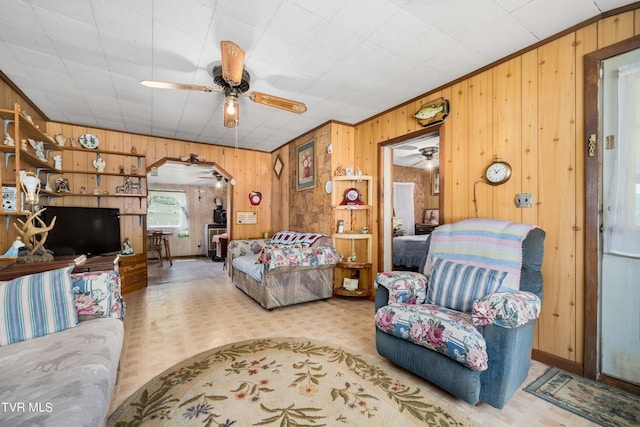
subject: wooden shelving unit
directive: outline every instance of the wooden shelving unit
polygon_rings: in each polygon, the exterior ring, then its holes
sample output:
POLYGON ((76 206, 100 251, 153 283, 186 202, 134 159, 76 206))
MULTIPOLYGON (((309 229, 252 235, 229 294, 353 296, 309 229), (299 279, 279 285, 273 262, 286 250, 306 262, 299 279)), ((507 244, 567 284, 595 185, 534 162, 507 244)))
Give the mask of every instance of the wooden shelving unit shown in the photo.
POLYGON ((335 231, 331 236, 333 245, 343 256, 343 261, 337 264, 334 270, 334 294, 342 296, 361 297, 369 297, 372 292, 372 256, 373 252, 372 217, 372 207, 369 203, 373 200, 373 178, 369 176, 335 176, 333 180, 333 190, 331 199, 332 209, 332 221, 335 231), (342 204, 345 199, 345 192, 351 189, 358 189, 363 204, 342 204), (353 290, 344 288, 345 278, 358 280, 358 287, 353 290), (343 233, 338 233, 338 221, 343 221, 343 233))

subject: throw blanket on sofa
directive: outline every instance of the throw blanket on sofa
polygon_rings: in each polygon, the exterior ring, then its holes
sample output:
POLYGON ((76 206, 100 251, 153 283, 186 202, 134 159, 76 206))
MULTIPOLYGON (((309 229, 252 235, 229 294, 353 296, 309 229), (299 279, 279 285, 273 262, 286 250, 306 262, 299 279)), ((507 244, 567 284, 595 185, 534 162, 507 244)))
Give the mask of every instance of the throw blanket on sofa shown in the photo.
POLYGON ((522 242, 534 225, 515 223, 503 220, 489 219, 481 220, 475 219, 471 221, 464 220, 456 223, 439 226, 432 234, 429 252, 425 265, 424 274, 430 276, 433 264, 433 259, 437 257, 465 264, 503 271, 508 273, 502 285, 508 288, 518 290, 520 281, 520 273, 522 266, 522 242))

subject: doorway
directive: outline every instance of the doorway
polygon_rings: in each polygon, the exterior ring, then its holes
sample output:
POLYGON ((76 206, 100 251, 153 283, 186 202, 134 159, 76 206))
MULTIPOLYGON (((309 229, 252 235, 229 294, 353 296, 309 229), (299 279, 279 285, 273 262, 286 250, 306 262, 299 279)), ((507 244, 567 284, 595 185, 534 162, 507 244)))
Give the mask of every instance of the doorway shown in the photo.
MULTIPOLYGON (((424 129, 415 134, 394 139, 389 141, 381 147, 382 171, 382 192, 383 196, 381 232, 383 242, 381 255, 383 271, 391 271, 394 266, 394 240, 399 227, 406 234, 413 235, 423 233, 420 231, 416 232, 425 221, 426 212, 437 211, 438 218, 443 218, 442 205, 442 195, 440 181, 443 143, 440 132, 441 123, 424 129), (403 219, 398 210, 394 208, 395 188, 406 183, 414 183, 413 217, 403 219)), ((412 212, 406 213, 410 216, 412 212)))
POLYGON ((233 192, 231 188, 235 181, 227 172, 214 162, 184 160, 180 158, 164 157, 147 168, 149 191, 157 195, 157 203, 153 204, 153 198, 148 198, 148 207, 147 228, 171 229, 170 243, 172 255, 177 257, 204 256, 219 261, 222 253, 212 246, 213 235, 220 235, 231 232, 232 223, 226 219, 232 217, 232 200, 233 192), (185 200, 180 204, 188 231, 182 232, 171 222, 174 217, 166 214, 166 210, 173 211, 166 201, 163 192, 171 192, 167 195, 179 193, 185 200))
POLYGON ((586 280, 585 341, 585 376, 636 393, 640 393, 640 316, 637 305, 640 300, 640 289, 637 285, 640 274, 640 242, 640 215, 640 120, 633 114, 639 110, 640 85, 640 41, 633 39, 593 53, 585 57, 585 121, 588 138, 585 165, 587 197, 586 208, 585 276, 586 280))

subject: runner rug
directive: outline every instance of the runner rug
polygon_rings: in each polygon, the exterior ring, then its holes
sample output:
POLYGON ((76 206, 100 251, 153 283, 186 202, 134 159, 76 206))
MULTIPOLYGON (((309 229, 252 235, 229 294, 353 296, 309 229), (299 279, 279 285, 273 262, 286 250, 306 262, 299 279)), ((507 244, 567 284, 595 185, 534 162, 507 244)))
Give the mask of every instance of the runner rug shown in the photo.
POLYGON ((175 365, 150 381, 125 401, 108 419, 107 425, 120 427, 142 425, 164 426, 187 425, 218 426, 412 426, 475 426, 475 423, 440 399, 417 387, 398 378, 365 358, 342 347, 300 338, 267 338, 230 344, 201 353, 175 365))
POLYGON ((640 397, 570 373, 554 368, 549 368, 546 373, 525 388, 526 391, 557 406, 603 426, 640 426, 640 397))

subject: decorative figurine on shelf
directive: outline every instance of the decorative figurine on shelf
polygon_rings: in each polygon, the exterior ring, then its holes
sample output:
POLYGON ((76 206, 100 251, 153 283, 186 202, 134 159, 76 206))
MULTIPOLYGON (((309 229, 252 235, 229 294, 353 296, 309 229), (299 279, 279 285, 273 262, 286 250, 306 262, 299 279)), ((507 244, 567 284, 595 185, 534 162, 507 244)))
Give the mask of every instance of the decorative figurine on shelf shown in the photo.
POLYGON ((342 164, 339 164, 336 169, 334 173, 334 176, 343 176, 344 174, 344 170, 341 165, 342 164))
POLYGON ((15 146, 15 142, 11 136, 7 133, 5 133, 4 144, 4 145, 11 146, 15 146))
POLYGON ((344 222, 343 220, 339 220, 338 222, 337 233, 340 234, 344 233, 344 222))
POLYGON ((141 187, 140 180, 136 183, 131 183, 131 177, 127 176, 123 185, 121 186, 117 186, 116 189, 116 194, 132 194, 134 189, 135 190, 136 190, 138 194, 141 194, 141 187))
POLYGON ((359 166, 356 169, 356 175, 358 179, 359 183, 362 179, 362 177, 363 173, 359 166))
POLYGON ((94 187, 93 194, 95 195, 99 195, 100 193, 100 191, 98 187, 94 187))
POLYGON ((71 147, 76 148, 78 144, 78 139, 74 137, 71 137, 70 142, 71 147))
POLYGON ((123 244, 122 254, 125 255, 130 255, 134 253, 131 243, 128 237, 124 239, 123 244))
POLYGON ((86 187, 84 186, 83 185, 80 189, 80 194, 85 194, 86 192, 86 187))
POLYGON ((9 135, 8 128, 8 124, 16 122, 13 120, 5 119, 3 120, 4 126, 4 134, 5 136, 4 141, 4 145, 13 146, 15 146, 15 142, 11 136, 9 135))
POLYGON ((132 165, 130 170, 132 171, 130 173, 133 175, 137 175, 138 173, 138 168, 134 165, 132 165))
POLYGON ((47 178, 45 185, 45 190, 49 192, 52 192, 53 190, 50 183, 47 178))
POLYGON ((40 141, 35 144, 35 154, 37 158, 43 161, 46 161, 46 158, 44 150, 44 141, 40 141))
POLYGON ((28 149, 28 143, 27 139, 21 139, 21 149, 25 151, 28 149))
POLYGON ((70 193, 70 191, 69 182, 67 178, 60 177, 55 180, 56 192, 57 193, 70 193))
POLYGON ((105 166, 106 168, 106 163, 102 157, 99 157, 92 161, 92 163, 93 165, 99 173, 104 172, 105 166))
POLYGON ((137 150, 135 146, 132 146, 131 149, 131 154, 137 154, 137 150))
POLYGON ((61 134, 56 134, 54 137, 54 139, 57 145, 60 146, 64 146, 66 142, 66 138, 61 134))
POLYGON ((124 174, 125 173, 125 169, 123 165, 120 165, 119 168, 119 172, 120 174, 124 174))
POLYGON ((59 154, 53 156, 54 163, 54 167, 59 170, 63 169, 62 168, 62 156, 59 154))

